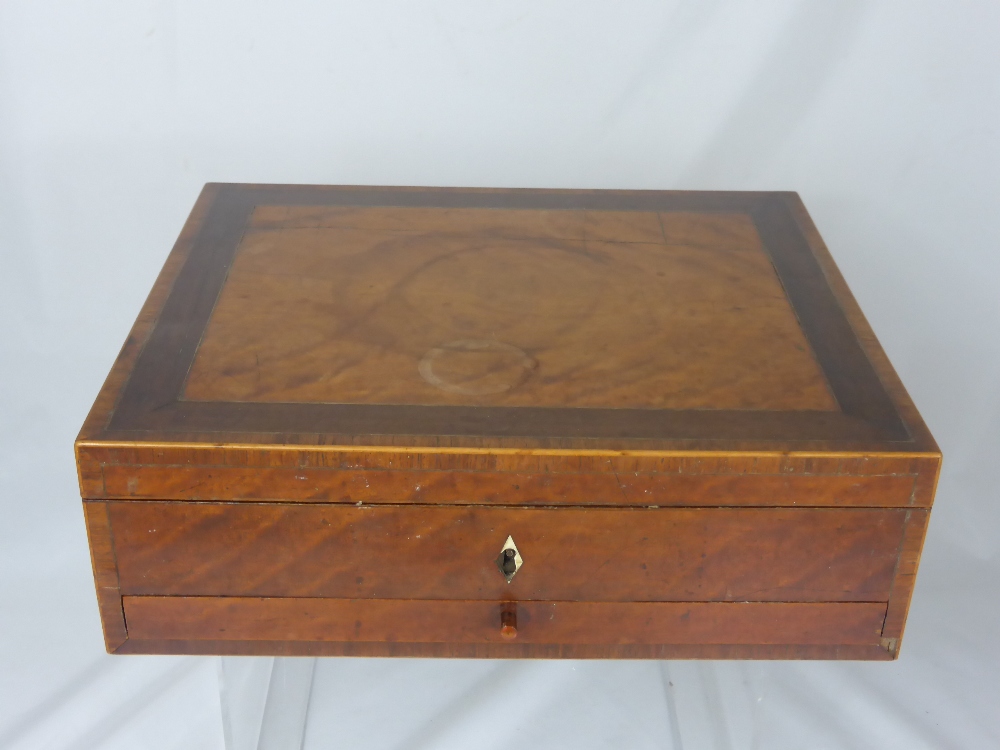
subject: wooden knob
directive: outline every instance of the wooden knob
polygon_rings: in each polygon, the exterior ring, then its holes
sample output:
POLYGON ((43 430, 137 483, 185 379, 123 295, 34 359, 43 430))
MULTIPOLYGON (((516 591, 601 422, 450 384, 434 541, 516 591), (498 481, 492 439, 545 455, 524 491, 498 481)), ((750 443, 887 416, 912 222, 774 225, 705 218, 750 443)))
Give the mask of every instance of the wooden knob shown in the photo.
POLYGON ((516 609, 513 605, 501 610, 501 637, 507 640, 513 640, 517 635, 516 609))

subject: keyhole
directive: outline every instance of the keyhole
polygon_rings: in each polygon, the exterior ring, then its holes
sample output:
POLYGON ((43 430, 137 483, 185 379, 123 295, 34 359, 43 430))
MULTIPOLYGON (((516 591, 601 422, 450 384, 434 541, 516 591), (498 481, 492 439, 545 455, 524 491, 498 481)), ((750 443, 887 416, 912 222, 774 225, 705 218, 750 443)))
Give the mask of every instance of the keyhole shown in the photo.
POLYGON ((506 549, 504 552, 504 559, 501 567, 504 574, 509 576, 516 571, 515 550, 511 549, 506 549))
POLYGON ((509 584, 522 565, 523 561, 512 538, 509 535, 507 541, 494 561, 498 569, 509 584))

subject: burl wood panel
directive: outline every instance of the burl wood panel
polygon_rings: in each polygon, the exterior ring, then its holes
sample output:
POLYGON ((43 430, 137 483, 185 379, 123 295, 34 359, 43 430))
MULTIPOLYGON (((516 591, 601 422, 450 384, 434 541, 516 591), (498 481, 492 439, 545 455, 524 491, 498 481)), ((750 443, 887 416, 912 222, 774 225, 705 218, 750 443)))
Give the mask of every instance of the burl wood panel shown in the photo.
MULTIPOLYGON (((123 602, 131 634, 138 639, 199 640, 288 640, 301 641, 500 644, 505 642, 500 633, 500 603, 478 601, 447 601, 176 597, 126 597, 123 602)), ((529 644, 606 645, 646 644, 871 645, 878 643, 885 612, 885 603, 644 603, 530 602, 516 604, 516 641, 529 644)))
POLYGON ((907 510, 871 509, 556 509, 426 506, 354 506, 109 502, 122 591, 126 595, 273 596, 346 598, 628 601, 886 601, 896 565, 907 510), (508 535, 512 535, 525 563, 508 585, 494 563, 508 535))
POLYGON ((678 409, 838 410, 749 215, 676 212, 264 206, 255 209, 193 363, 183 397, 189 401, 594 407, 678 409))

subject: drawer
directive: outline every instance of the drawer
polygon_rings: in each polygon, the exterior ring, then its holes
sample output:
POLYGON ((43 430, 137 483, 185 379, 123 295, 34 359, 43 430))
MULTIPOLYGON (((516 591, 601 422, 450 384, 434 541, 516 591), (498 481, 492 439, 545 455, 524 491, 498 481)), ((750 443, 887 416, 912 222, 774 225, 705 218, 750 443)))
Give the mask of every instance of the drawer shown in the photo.
POLYGON ((612 602, 887 602, 903 535, 906 509, 615 508, 526 508, 470 506, 369 506, 128 501, 108 503, 121 594, 128 596, 317 597, 337 599, 612 602), (514 539, 524 563, 509 585, 494 563, 509 535, 514 539))
POLYGON ((373 642, 396 643, 622 645, 642 644, 799 645, 877 645, 886 609, 885 603, 703 603, 531 602, 508 605, 482 601, 459 601, 281 598, 125 596, 123 603, 130 638, 138 640, 273 641, 360 643, 373 642), (514 612, 516 632, 512 640, 501 635, 501 609, 514 612))

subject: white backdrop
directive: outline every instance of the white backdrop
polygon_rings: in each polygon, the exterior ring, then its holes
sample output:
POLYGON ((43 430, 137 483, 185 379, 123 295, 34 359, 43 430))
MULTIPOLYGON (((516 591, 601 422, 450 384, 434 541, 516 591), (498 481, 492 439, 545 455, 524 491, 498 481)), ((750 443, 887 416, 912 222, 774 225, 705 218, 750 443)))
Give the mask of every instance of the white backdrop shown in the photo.
POLYGON ((4 0, 0 5, 0 641, 0 748, 219 748, 222 744, 214 666, 210 659, 104 656, 73 461, 72 441, 200 187, 206 181, 611 188, 798 189, 884 346, 946 455, 901 659, 895 663, 548 663, 327 660, 321 666, 308 742, 314 747, 795 748, 987 748, 1000 746, 1000 516, 996 485, 1000 438, 1000 4, 988 1, 684 1, 454 0, 285 2, 204 0, 4 0), (671 725, 663 690, 677 691, 678 719, 671 725))

